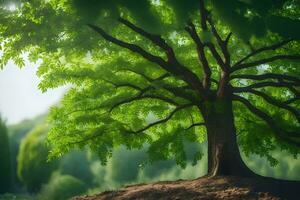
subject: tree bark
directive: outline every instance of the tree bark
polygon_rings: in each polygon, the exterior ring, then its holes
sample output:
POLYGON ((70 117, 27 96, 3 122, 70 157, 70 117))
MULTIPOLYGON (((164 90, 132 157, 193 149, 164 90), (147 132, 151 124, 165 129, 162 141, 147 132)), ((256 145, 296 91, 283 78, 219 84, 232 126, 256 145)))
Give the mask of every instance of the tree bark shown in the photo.
POLYGON ((223 98, 221 99, 217 99, 213 101, 207 101, 200 109, 204 118, 207 130, 208 150, 208 176, 228 176, 226 175, 234 176, 253 177, 257 175, 249 169, 242 160, 237 142, 235 125, 234 124, 234 118, 232 106, 232 101, 229 99, 223 98))

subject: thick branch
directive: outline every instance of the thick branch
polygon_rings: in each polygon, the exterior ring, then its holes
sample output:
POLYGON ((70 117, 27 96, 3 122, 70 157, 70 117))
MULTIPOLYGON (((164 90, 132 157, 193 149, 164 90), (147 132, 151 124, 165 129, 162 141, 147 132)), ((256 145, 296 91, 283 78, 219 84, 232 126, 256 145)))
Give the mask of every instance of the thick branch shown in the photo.
POLYGON ((201 27, 203 31, 207 31, 208 27, 207 29, 207 23, 208 13, 206 9, 204 4, 204 0, 200 0, 200 5, 199 10, 200 8, 201 23, 201 27))
POLYGON ((295 97, 290 99, 284 102, 286 104, 291 104, 299 100, 300 100, 300 97, 298 96, 295 97))
POLYGON ((166 42, 161 36, 157 35, 151 34, 142 29, 142 28, 138 27, 127 20, 120 18, 119 21, 128 27, 135 32, 143 36, 148 39, 161 48, 166 52, 168 59, 168 64, 174 68, 170 71, 173 71, 173 74, 183 76, 184 80, 194 86, 193 87, 193 88, 198 90, 202 88, 202 85, 199 85, 199 80, 196 74, 195 74, 187 68, 181 64, 180 64, 175 55, 173 50, 166 42))
POLYGON ((167 117, 161 120, 159 120, 153 123, 151 123, 145 127, 139 130, 135 131, 132 132, 134 133, 140 133, 145 131, 149 129, 154 126, 165 123, 171 119, 177 112, 188 107, 190 107, 194 105, 192 104, 188 104, 180 106, 179 106, 174 109, 167 117))
POLYGON ((175 87, 166 83, 164 83, 159 86, 163 87, 161 88, 164 89, 176 96, 184 99, 190 102, 192 102, 196 105, 200 103, 200 99, 198 99, 192 94, 196 92, 195 91, 190 89, 191 90, 188 90, 189 88, 185 86, 181 87, 175 87))
POLYGON ((109 111, 110 112, 111 112, 116 108, 122 105, 134 102, 135 101, 146 99, 155 99, 160 100, 167 103, 178 106, 178 103, 171 99, 167 97, 155 95, 151 94, 143 95, 142 91, 140 94, 134 97, 120 101, 112 106, 109 111))
MULTIPOLYGON (((200 0, 200 7, 201 25, 202 31, 208 31, 207 22, 209 21, 208 18, 208 12, 205 7, 204 2, 204 0, 200 0)), ((217 51, 215 47, 212 43, 206 43, 203 45, 208 46, 213 56, 216 60, 218 64, 222 69, 224 71, 226 71, 225 63, 223 61, 221 57, 217 51)))
POLYGON ((228 45, 230 38, 232 34, 233 33, 229 33, 224 41, 223 39, 222 39, 214 25, 211 18, 209 18, 208 21, 210 23, 211 29, 213 34, 217 40, 218 44, 221 49, 225 59, 225 63, 224 63, 226 70, 229 70, 229 67, 231 63, 229 50, 228 49, 228 45))
POLYGON ((296 96, 294 97, 299 97, 300 95, 299 91, 292 85, 288 85, 287 88, 296 96))
MULTIPOLYGON (((176 87, 169 85, 165 83, 162 83, 158 86, 161 86, 161 88, 171 93, 176 96, 184 99, 190 102, 194 102, 195 104, 199 103, 190 93, 186 92, 186 90, 190 90, 194 91, 188 85, 183 87, 176 87)), ((148 82, 152 84, 153 83, 157 81, 163 80, 163 79, 168 77, 171 76, 167 73, 162 75, 155 79, 149 77, 142 73, 140 73, 130 69, 129 70, 125 69, 124 70, 132 72, 137 74, 145 78, 148 82)), ((154 86, 153 87, 154 89, 154 86)))
POLYGON ((101 35, 104 39, 113 43, 117 45, 127 49, 131 51, 139 54, 147 60, 149 61, 157 64, 167 71, 170 71, 169 67, 165 61, 161 58, 157 56, 155 56, 149 53, 137 45, 125 42, 113 37, 105 32, 102 28, 92 25, 89 24, 88 26, 95 31, 101 35))
POLYGON ((230 70, 230 66, 231 62, 230 55, 228 48, 228 44, 231 36, 233 34, 229 33, 225 40, 223 40, 215 27, 211 17, 207 17, 206 19, 207 21, 210 25, 212 34, 214 35, 221 50, 225 60, 224 61, 218 52, 215 45, 211 42, 208 42, 207 45, 220 68, 221 68, 221 71, 217 94, 218 97, 224 97, 226 92, 226 90, 229 80, 230 70))
POLYGON ((294 140, 291 138, 295 138, 299 139, 300 138, 300 134, 293 132, 285 131, 279 127, 277 125, 276 121, 274 120, 267 114, 261 110, 252 105, 248 100, 240 96, 234 95, 233 98, 233 100, 238 101, 242 103, 254 114, 267 123, 267 125, 271 128, 275 135, 277 137, 280 139, 298 147, 300 147, 300 142, 294 140))
POLYGON ((198 58, 199 58, 200 63, 202 66, 204 73, 203 85, 204 89, 209 89, 211 85, 211 81, 210 78, 212 73, 207 60, 205 53, 205 46, 198 35, 195 27, 193 23, 191 22, 190 22, 188 27, 186 27, 186 31, 188 32, 195 43, 197 47, 198 58))
MULTIPOLYGON (((117 107, 125 104, 144 99, 157 99, 173 105, 178 105, 178 103, 172 99, 168 97, 162 95, 152 94, 145 94, 148 92, 153 89, 156 89, 156 87, 151 85, 143 89, 139 88, 140 87, 133 86, 133 88, 131 84, 120 84, 110 83, 117 87, 130 87, 132 88, 140 91, 137 95, 131 98, 125 99, 120 101, 111 107, 109 111, 110 112, 117 107)), ((162 83, 161 88, 171 93, 177 97, 183 98, 184 99, 189 102, 193 102, 193 104, 195 104, 200 103, 189 93, 184 91, 190 88, 188 87, 190 86, 179 87, 175 87, 167 84, 163 84, 162 83)), ((162 75, 156 79, 152 80, 152 82, 163 79, 166 75, 162 75)))
POLYGON ((254 75, 249 75, 245 74, 233 75, 231 76, 231 80, 234 79, 243 79, 260 80, 272 79, 283 80, 291 81, 295 82, 300 83, 300 79, 298 77, 290 75, 283 74, 267 73, 266 74, 254 75))
POLYGON ((298 122, 300 123, 300 115, 298 111, 294 108, 283 102, 281 102, 270 96, 260 91, 255 90, 251 89, 253 90, 249 90, 248 92, 261 97, 267 102, 273 105, 286 110, 290 112, 296 117, 298 122))
POLYGON ((222 58, 217 51, 215 47, 212 43, 211 43, 207 44, 207 45, 211 52, 213 56, 217 62, 219 66, 222 70, 222 71, 227 72, 229 68, 225 65, 225 63, 222 58))
POLYGON ((249 68, 254 67, 261 65, 266 64, 279 60, 300 60, 300 55, 296 54, 294 55, 278 55, 271 57, 259 60, 254 61, 249 63, 241 64, 235 66, 231 68, 231 72, 235 72, 235 71, 249 68))
POLYGON ((155 44, 164 50, 166 50, 165 51, 167 55, 169 60, 174 60, 176 59, 175 56, 173 49, 168 45, 164 39, 162 39, 162 37, 158 35, 151 34, 142 29, 143 28, 138 27, 132 23, 127 20, 123 18, 119 18, 119 20, 120 22, 128 27, 135 32, 147 38, 155 44))
POLYGON ((285 87, 289 89, 291 89, 292 86, 300 86, 300 83, 283 82, 260 82, 248 86, 242 87, 233 87, 233 91, 238 93, 241 92, 248 92, 252 89, 254 89, 266 87, 285 87))
MULTIPOLYGON (((162 124, 167 122, 179 111, 189 107, 193 106, 193 104, 186 104, 184 105, 178 106, 165 118, 161 120, 149 124, 145 127, 136 131, 128 131, 128 133, 131 133, 136 134, 141 133, 157 125, 162 124)), ((83 143, 96 138, 100 136, 101 135, 93 135, 91 136, 86 138, 82 140, 74 142, 72 142, 68 143, 71 145, 75 145, 78 144, 83 143)), ((195 126, 199 125, 197 124, 193 125, 195 126)))
POLYGON ((217 96, 222 97, 226 94, 225 93, 226 87, 229 81, 229 75, 231 59, 230 58, 230 54, 228 48, 228 43, 231 36, 231 33, 227 36, 225 40, 223 41, 221 37, 217 31, 211 19, 210 18, 209 22, 211 26, 212 30, 213 33, 221 49, 225 59, 225 61, 223 61, 221 57, 218 53, 215 47, 212 43, 208 45, 213 55, 217 61, 221 69, 221 71, 219 83, 218 87, 217 96))
POLYGON ((281 42, 268 46, 257 49, 253 51, 239 61, 233 66, 235 66, 239 65, 251 57, 252 57, 262 52, 271 50, 275 50, 287 44, 292 41, 294 40, 292 39, 287 39, 289 40, 285 40, 281 42))
MULTIPOLYGON (((223 42, 221 38, 217 32, 213 24, 209 18, 209 14, 205 7, 204 2, 204 0, 200 0, 200 7, 201 25, 202 31, 206 32, 207 30, 208 32, 207 22, 211 23, 212 31, 218 42, 223 43, 223 42)), ((210 42, 206 43, 205 42, 205 46, 208 46, 213 56, 216 60, 218 64, 222 69, 224 71, 226 71, 226 67, 221 57, 217 51, 214 45, 210 42)), ((223 44, 222 45, 223 47, 223 44)))
MULTIPOLYGON (((137 45, 128 43, 120 40, 106 33, 102 28, 92 25, 87 25, 101 35, 103 38, 117 45, 127 49, 133 52, 137 53, 149 61, 157 64, 167 71, 176 76, 180 77, 194 89, 200 92, 200 95, 202 95, 202 90, 203 88, 201 83, 199 79, 196 74, 195 74, 187 68, 180 64, 176 59, 174 54, 170 53, 170 58, 167 63, 166 61, 165 61, 160 57, 153 55, 137 45)), ((158 39, 152 38, 153 35, 152 35, 137 27, 128 21, 125 20, 127 25, 133 30, 149 39, 157 44, 162 45, 162 47, 170 49, 173 51, 166 43, 162 44, 159 42, 163 42, 158 39)))

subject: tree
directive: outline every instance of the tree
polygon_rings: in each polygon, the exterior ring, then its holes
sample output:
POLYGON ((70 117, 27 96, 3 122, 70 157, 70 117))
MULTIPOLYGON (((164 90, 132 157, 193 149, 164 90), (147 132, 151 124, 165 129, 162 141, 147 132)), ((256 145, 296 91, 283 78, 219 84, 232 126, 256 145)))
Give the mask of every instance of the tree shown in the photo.
POLYGON ((45 145, 45 140, 47 133, 47 127, 40 125, 32 130, 22 141, 21 144, 17 160, 18 161, 17 170, 18 177, 20 180, 26 187, 29 192, 36 192, 40 190, 42 185, 48 182, 52 173, 56 168, 57 164, 55 161, 51 162, 47 162, 47 156, 49 149, 45 145))
POLYGON ((11 163, 9 147, 9 143, 8 139, 7 130, 5 123, 2 118, 1 116, 0 119, 0 165, 0 194, 3 193, 9 192, 11 186, 12 178, 11 163))
MULTIPOLYGON (((48 138, 53 146, 50 156, 58 156, 75 148, 89 147, 98 153, 104 165, 115 146, 125 145, 128 149, 141 148, 145 142, 150 144, 148 151, 150 161, 174 158, 179 165, 185 166, 184 138, 191 142, 208 142, 208 175, 225 175, 254 176, 241 159, 238 143, 246 155, 255 154, 267 157, 271 164, 276 164, 276 160, 270 155, 273 149, 280 148, 297 156, 299 152, 299 79, 299 16, 300 10, 298 2, 292 0, 270 1, 250 1, 192 0, 186 1, 156 0, 142 1, 138 0, 92 1, 77 0, 69 1, 24 1, 14 13, 2 8, 5 15, 1 20, 1 34, 3 38, 3 63, 10 59, 14 60, 16 64, 23 66, 22 53, 26 53, 31 61, 44 60, 37 73, 43 79, 39 86, 43 91, 67 84, 72 85, 59 106, 52 108, 51 115, 52 127, 48 138)), ((194 156, 197 161, 203 154, 199 151, 194 156)))
POLYGON ((14 189, 20 186, 20 182, 17 176, 17 158, 19 151, 20 145, 22 140, 30 131, 31 130, 38 125, 42 124, 45 120, 45 116, 39 116, 31 120, 25 120, 17 124, 9 126, 8 133, 9 131, 9 138, 10 150, 11 160, 12 166, 11 164, 12 172, 12 182, 14 189))

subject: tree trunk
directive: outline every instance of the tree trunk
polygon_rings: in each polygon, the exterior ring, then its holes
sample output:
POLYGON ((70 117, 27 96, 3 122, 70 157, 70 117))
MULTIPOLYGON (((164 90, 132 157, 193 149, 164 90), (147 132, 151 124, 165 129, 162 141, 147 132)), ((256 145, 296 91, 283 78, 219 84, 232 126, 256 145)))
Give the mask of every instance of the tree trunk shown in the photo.
POLYGON ((219 99, 213 102, 208 102, 201 108, 200 108, 203 115, 207 130, 208 148, 208 176, 221 176, 228 175, 235 176, 252 177, 257 175, 249 169, 242 160, 237 142, 236 135, 236 131, 234 123, 234 119, 232 107, 232 101, 224 99, 219 99))

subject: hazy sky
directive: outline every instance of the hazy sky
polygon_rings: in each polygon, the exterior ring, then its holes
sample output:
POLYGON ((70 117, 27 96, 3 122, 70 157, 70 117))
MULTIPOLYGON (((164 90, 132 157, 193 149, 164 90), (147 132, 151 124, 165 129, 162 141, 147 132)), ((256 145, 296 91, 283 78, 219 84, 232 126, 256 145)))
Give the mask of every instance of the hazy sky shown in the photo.
POLYGON ((11 62, 9 62, 7 66, 2 70, 0 68, 0 112, 2 116, 6 119, 8 124, 14 124, 19 122, 25 119, 34 117, 35 116, 46 112, 50 106, 58 102, 60 98, 63 94, 66 88, 61 88, 53 90, 43 93, 38 89, 39 78, 36 76, 37 64, 34 64, 26 62, 26 66, 24 68, 20 69, 11 62))

